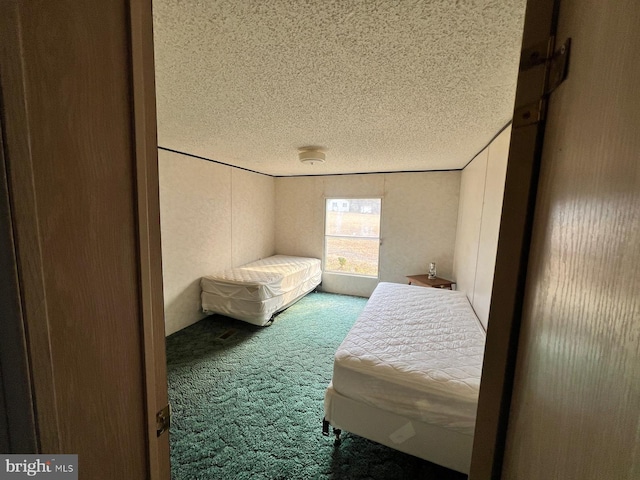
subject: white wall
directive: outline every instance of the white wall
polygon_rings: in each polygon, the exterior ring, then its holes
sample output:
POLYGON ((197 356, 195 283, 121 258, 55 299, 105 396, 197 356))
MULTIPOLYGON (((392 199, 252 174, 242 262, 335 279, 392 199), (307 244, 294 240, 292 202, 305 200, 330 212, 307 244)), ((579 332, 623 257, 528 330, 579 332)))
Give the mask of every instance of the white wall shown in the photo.
POLYGON ((482 214, 488 155, 488 146, 468 164, 462 173, 460 192, 460 201, 458 213, 458 224, 455 245, 454 272, 458 290, 466 292, 470 301, 472 301, 475 283, 482 214))
POLYGON ((458 225, 455 246, 454 272, 458 290, 465 291, 479 318, 486 327, 488 319, 494 272, 507 162, 511 130, 509 126, 463 170, 460 191, 460 206, 458 212, 458 225))
MULTIPOLYGON (((323 258, 324 206, 326 197, 382 197, 380 268, 379 279, 383 281, 406 283, 405 275, 426 273, 430 261, 437 262, 439 276, 451 278, 453 274, 453 259, 461 172, 427 172, 282 178, 276 178, 276 251, 283 254, 300 255, 323 258)), ((326 291, 364 296, 369 296, 379 280, 340 274, 328 274, 324 273, 322 289, 326 291)))
POLYGON ((204 317, 200 309, 199 277, 271 255, 275 253, 274 215, 275 195, 275 182, 273 178, 166 151, 159 150, 159 163, 161 222, 166 335, 170 334, 196 322, 204 317))

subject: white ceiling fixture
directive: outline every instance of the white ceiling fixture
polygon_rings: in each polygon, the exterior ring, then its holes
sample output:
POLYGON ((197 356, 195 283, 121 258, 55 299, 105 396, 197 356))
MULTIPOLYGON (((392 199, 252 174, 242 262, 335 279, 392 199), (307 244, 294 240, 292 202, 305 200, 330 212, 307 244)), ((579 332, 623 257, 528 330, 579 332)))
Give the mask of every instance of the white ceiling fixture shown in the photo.
POLYGON ((461 169, 509 122, 512 116, 526 0, 405 1, 387 0, 271 0, 266 2, 214 0, 153 0, 159 146, 275 176, 461 169), (314 145, 331 145, 331 161, 311 168, 291 159, 291 152, 310 142, 314 145))
POLYGON ((313 147, 307 147, 300 149, 298 156, 300 161, 305 164, 314 165, 318 163, 324 163, 326 157, 325 153, 320 150, 313 147))

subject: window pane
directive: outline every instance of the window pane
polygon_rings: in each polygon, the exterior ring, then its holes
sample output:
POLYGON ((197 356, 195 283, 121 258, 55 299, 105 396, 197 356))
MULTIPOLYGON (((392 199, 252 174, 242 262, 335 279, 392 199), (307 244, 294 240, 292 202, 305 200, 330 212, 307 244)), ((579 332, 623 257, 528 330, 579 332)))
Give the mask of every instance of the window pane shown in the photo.
POLYGON ((331 237, 326 237, 325 254, 325 271, 376 276, 378 275, 379 239, 373 239, 331 237))
POLYGON ((381 199, 328 199, 326 203, 326 235, 347 235, 373 237, 379 237, 380 233, 380 213, 381 199))

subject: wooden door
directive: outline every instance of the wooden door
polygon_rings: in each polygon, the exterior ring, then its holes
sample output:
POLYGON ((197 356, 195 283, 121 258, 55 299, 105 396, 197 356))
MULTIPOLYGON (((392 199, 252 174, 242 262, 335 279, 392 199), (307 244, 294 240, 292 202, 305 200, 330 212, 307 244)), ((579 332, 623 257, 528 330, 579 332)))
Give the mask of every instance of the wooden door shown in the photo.
POLYGON ((503 478, 640 479, 640 270, 640 61, 640 3, 636 1, 561 0, 558 18, 557 39, 573 38, 568 80, 551 95, 544 143, 511 408, 504 461, 503 478))
POLYGON ((18 275, 15 252, 15 244, 11 213, 4 148, 4 132, 2 115, 0 115, 0 313, 2 317, 0 324, 0 452, 36 453, 37 449, 37 438, 34 415, 32 390, 29 378, 29 369, 24 325, 22 319, 19 290, 18 275))
POLYGON ((640 474, 640 383, 640 276, 636 267, 640 262, 640 100, 638 50, 640 46, 640 3, 631 1, 609 2, 566 0, 528 1, 503 212, 472 463, 470 478, 536 479, 541 478, 638 478, 640 474), (533 51, 542 51, 550 35, 556 35, 556 45, 572 37, 568 79, 548 97, 544 95, 543 67, 527 65, 533 51), (533 115, 523 122, 527 108, 540 97, 548 98, 548 118, 535 123, 533 115))
POLYGON ((634 1, 602 2, 595 0, 544 0, 528 3, 523 46, 523 62, 546 35, 556 33, 557 43, 572 38, 568 78, 549 98, 547 120, 516 127, 518 108, 535 100, 536 88, 540 83, 526 66, 520 74, 499 247, 488 334, 471 478, 539 479, 556 478, 596 479, 605 478, 628 479, 640 477, 640 382, 640 275, 637 268, 640 261, 640 74, 637 52, 640 48, 640 4, 634 1))
MULTIPOLYGON (((169 478, 168 435, 156 436, 155 413, 167 403, 160 245, 151 8, 150 0, 112 1, 89 1, 1 0, 0 5, 0 79, 4 150, 13 246, 3 241, 3 253, 14 253, 19 287, 12 299, 20 304, 6 321, 25 328, 28 366, 32 381, 38 452, 46 453, 78 453, 80 478, 104 479, 123 478, 169 478)), ((1 338, 3 352, 7 338, 1 338)))

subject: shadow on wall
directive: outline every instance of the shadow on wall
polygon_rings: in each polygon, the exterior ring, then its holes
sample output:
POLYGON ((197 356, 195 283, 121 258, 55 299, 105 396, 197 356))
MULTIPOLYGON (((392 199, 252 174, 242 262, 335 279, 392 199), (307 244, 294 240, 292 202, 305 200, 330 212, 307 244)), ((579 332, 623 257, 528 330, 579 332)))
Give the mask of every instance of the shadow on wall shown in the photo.
POLYGON ((173 295, 171 299, 165 298, 165 307, 164 311, 165 325, 165 335, 168 336, 179 330, 197 322, 206 316, 201 309, 201 300, 200 296, 201 292, 200 281, 199 277, 186 286, 179 294, 173 295))

